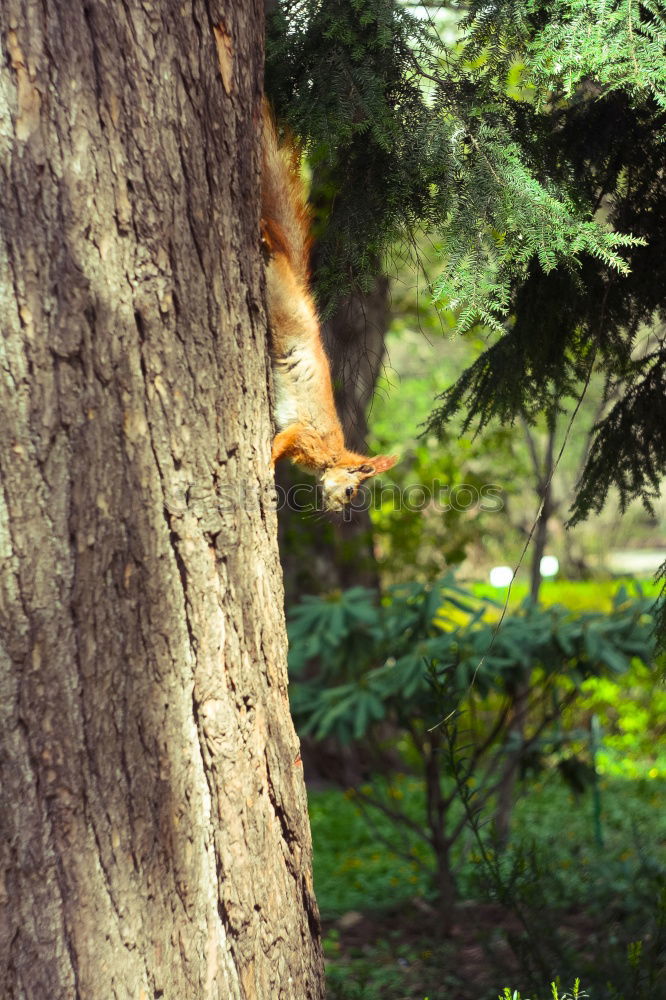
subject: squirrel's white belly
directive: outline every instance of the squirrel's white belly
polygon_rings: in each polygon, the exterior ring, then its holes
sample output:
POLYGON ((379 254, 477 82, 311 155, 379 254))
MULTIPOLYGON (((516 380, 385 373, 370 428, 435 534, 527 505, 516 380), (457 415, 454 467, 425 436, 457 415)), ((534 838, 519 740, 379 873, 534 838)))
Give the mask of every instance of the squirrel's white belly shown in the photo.
POLYGON ((273 371, 275 398, 274 416, 279 431, 294 423, 310 423, 311 419, 310 408, 317 371, 314 355, 307 345, 299 345, 292 348, 283 355, 273 357, 273 371))
POLYGON ((276 368, 274 368, 274 377, 275 407, 274 414, 275 420, 278 430, 283 430, 289 425, 298 421, 298 413, 296 401, 292 393, 289 391, 291 387, 287 378, 276 368))

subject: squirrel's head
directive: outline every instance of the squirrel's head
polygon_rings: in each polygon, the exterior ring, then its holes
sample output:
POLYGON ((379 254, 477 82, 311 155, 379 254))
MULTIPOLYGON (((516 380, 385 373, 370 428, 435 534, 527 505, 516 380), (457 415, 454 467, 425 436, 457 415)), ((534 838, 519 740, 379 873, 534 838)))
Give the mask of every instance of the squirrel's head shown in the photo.
POLYGON ((348 455, 342 461, 326 469, 322 474, 320 480, 322 487, 324 507, 330 511, 341 511, 354 499, 362 482, 367 479, 386 471, 396 464, 397 456, 378 455, 373 457, 361 458, 354 456, 354 461, 350 462, 348 455))

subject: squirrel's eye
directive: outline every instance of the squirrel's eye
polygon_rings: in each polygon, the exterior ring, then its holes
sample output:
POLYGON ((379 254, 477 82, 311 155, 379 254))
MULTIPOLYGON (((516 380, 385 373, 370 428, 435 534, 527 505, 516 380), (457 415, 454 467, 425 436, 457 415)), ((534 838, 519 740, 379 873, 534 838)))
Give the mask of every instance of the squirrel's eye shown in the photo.
POLYGON ((347 487, 345 491, 347 499, 350 501, 353 496, 354 492, 354 488, 350 486, 351 487, 347 487))

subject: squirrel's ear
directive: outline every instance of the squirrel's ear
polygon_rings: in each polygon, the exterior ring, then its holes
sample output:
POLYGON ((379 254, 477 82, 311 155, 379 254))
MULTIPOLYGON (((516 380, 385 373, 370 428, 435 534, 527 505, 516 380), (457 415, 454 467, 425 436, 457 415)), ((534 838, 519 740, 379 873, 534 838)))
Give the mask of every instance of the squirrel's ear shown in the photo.
POLYGON ((393 467, 398 462, 398 456, 393 456, 379 455, 372 457, 369 461, 368 466, 363 466, 362 470, 369 469, 368 474, 370 477, 384 472, 393 467))

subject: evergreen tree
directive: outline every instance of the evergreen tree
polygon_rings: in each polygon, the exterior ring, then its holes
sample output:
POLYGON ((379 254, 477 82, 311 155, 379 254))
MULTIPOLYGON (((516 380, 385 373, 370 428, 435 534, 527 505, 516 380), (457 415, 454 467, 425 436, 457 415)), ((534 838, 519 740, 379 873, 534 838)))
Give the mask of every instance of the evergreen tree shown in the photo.
POLYGON ((367 285, 377 258, 424 228, 441 254, 441 271, 433 286, 434 298, 454 310, 462 333, 481 323, 488 331, 489 347, 438 402, 430 423, 435 430, 462 408, 468 426, 481 431, 490 420, 559 412, 566 397, 580 398, 595 367, 618 398, 598 427, 573 507, 573 521, 601 508, 612 486, 618 487, 622 505, 639 496, 648 507, 666 470, 666 347, 658 325, 666 316, 666 183, 663 170, 666 103, 666 3, 661 0, 512 0, 496 4, 478 0, 455 6, 462 15, 454 41, 446 44, 433 19, 420 19, 393 0, 280 0, 271 18, 267 50, 267 87, 279 113, 299 137, 329 187, 318 218, 318 289, 324 310, 351 284, 367 285))

